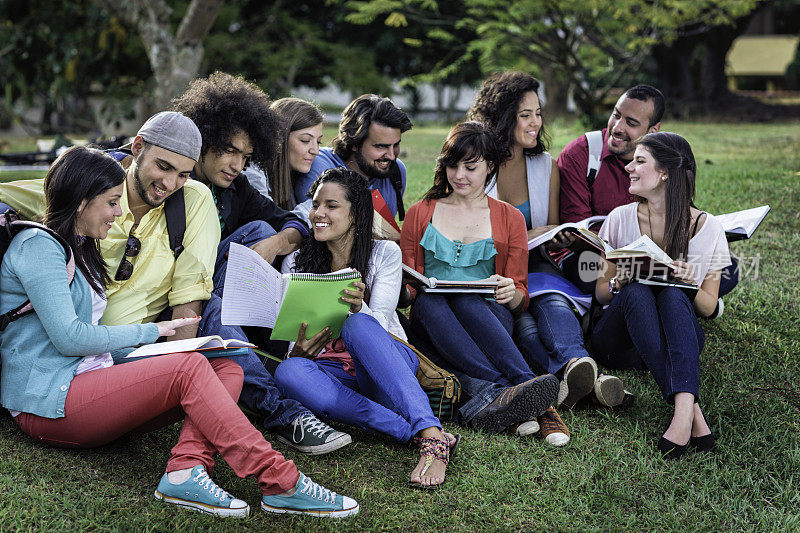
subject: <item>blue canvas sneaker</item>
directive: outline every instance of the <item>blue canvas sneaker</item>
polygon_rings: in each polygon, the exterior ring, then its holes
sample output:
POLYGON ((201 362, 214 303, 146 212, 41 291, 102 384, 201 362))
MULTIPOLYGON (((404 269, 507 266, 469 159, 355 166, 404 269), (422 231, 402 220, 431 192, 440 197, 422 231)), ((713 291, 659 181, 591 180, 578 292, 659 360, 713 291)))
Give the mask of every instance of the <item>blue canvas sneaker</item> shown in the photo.
POLYGON ((340 495, 314 482, 301 472, 294 492, 291 496, 271 495, 262 496, 261 508, 265 511, 275 513, 305 514, 329 518, 341 518, 357 514, 360 510, 357 502, 351 498, 340 495))
POLYGON ((197 465, 192 469, 189 479, 180 484, 174 484, 169 481, 166 472, 162 477, 155 493, 156 498, 185 508, 225 517, 246 517, 249 513, 249 505, 244 501, 236 499, 213 482, 202 465, 197 465))

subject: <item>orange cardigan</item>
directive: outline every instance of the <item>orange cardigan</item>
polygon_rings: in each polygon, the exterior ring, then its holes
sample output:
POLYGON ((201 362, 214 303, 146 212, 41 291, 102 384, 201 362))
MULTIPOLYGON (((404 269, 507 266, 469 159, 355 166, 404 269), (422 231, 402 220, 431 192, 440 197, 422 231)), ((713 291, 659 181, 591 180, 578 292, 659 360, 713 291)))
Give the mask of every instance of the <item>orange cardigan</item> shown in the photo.
MULTIPOLYGON (((513 279, 515 287, 523 292, 523 300, 516 312, 525 311, 529 302, 529 294, 527 288, 527 277, 528 257, 526 224, 524 217, 520 211, 507 203, 488 197, 493 241, 498 254, 495 258, 495 273, 513 279)), ((437 200, 421 200, 412 206, 406 214, 401 233, 400 245, 404 263, 424 275, 424 249, 419 243, 433 215, 437 200)))

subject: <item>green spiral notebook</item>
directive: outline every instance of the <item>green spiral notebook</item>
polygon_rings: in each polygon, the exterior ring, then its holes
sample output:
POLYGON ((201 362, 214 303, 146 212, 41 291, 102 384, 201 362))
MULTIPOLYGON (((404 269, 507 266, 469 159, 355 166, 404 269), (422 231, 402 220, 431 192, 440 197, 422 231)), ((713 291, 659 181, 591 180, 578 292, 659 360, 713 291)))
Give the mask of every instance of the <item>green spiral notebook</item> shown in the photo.
POLYGON ((286 289, 271 336, 272 340, 296 340, 300 326, 303 322, 307 323, 306 337, 310 338, 327 326, 331 328, 334 338, 338 337, 344 321, 348 315, 350 305, 340 300, 343 289, 352 288, 352 283, 362 278, 356 270, 349 269, 329 274, 309 274, 305 273, 283 274, 286 289))
POLYGON ((340 300, 343 289, 352 288, 352 282, 362 279, 358 272, 350 268, 327 274, 311 274, 303 273, 281 274, 252 249, 233 243, 230 248, 225 281, 221 317, 222 323, 226 325, 257 326, 273 329, 270 339, 296 341, 301 323, 307 323, 306 337, 310 338, 327 326, 331 328, 334 337, 338 336, 349 311, 349 304, 340 300))

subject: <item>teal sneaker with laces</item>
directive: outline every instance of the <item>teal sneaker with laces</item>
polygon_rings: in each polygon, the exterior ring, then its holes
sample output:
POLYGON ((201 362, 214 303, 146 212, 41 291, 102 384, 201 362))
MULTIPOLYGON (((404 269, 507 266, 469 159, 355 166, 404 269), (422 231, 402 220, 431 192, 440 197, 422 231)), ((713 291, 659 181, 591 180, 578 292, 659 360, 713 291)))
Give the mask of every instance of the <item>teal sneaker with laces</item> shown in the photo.
POLYGON ((169 481, 166 472, 162 477, 155 492, 155 498, 170 503, 189 509, 224 517, 247 517, 250 509, 247 503, 234 497, 222 489, 213 482, 202 465, 197 465, 192 469, 189 477, 184 483, 174 484, 169 481))
POLYGON ((357 502, 351 498, 340 495, 314 482, 301 472, 294 492, 291 496, 273 495, 262 495, 261 509, 265 511, 275 513, 304 514, 328 518, 341 518, 357 514, 360 510, 357 502))

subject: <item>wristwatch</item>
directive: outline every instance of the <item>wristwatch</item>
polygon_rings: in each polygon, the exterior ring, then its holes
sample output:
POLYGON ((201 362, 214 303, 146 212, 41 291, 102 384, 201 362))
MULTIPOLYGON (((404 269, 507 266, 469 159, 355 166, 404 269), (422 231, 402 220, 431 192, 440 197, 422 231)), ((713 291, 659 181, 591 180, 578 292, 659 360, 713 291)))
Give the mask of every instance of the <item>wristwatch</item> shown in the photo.
POLYGON ((616 275, 609 280, 609 291, 612 295, 616 295, 620 292, 620 288, 618 286, 616 275))

